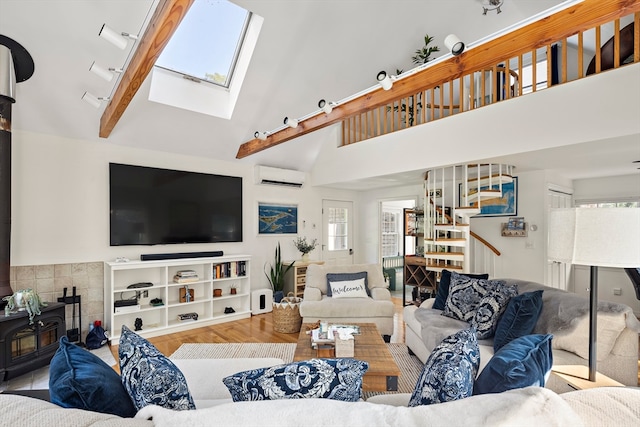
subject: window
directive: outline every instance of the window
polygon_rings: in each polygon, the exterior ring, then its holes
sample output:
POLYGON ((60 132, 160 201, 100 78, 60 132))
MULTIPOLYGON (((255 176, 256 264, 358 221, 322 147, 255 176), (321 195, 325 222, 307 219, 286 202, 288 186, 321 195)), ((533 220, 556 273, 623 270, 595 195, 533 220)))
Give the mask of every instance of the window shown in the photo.
POLYGON ((582 202, 577 202, 575 207, 586 208, 608 208, 612 207, 623 208, 640 208, 640 202, 636 201, 624 201, 602 202, 594 202, 584 201, 582 202))
POLYGON ((251 15, 248 11, 226 0, 196 0, 156 62, 157 66, 182 74, 195 80, 202 80, 225 87, 229 86, 251 15))
POLYGON ((382 238, 382 258, 387 257, 398 256, 400 252, 399 247, 398 218, 398 214, 387 211, 383 211, 382 214, 381 228, 382 238))
POLYGON ((329 208, 328 227, 328 251, 347 250, 348 248, 348 209, 338 208, 329 208))

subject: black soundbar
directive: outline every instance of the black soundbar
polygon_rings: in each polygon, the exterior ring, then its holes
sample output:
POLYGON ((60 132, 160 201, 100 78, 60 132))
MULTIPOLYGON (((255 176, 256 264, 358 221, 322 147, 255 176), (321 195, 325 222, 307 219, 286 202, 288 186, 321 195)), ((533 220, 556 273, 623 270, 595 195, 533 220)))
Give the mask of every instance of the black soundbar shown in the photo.
POLYGON ((197 258, 216 257, 223 256, 223 251, 206 251, 204 252, 173 253, 149 254, 141 254, 140 258, 142 261, 165 260, 175 259, 192 258, 197 258))

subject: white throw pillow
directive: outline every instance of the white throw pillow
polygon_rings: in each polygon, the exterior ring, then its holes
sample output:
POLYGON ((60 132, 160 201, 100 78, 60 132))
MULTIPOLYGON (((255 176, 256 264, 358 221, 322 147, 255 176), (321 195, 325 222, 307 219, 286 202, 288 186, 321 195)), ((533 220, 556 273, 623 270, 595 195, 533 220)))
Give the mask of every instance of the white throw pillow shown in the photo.
POLYGON ((329 282, 333 298, 368 298, 366 290, 364 278, 349 281, 329 282))

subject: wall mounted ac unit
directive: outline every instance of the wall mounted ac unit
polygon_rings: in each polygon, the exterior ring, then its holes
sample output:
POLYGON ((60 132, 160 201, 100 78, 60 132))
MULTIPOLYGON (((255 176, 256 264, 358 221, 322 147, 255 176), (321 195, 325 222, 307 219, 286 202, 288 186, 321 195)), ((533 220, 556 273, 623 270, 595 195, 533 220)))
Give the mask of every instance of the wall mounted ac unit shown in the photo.
POLYGON ((257 165, 256 164, 254 172, 255 180, 256 184, 262 184, 286 186, 297 188, 301 188, 303 186, 305 179, 305 173, 300 171, 257 165))

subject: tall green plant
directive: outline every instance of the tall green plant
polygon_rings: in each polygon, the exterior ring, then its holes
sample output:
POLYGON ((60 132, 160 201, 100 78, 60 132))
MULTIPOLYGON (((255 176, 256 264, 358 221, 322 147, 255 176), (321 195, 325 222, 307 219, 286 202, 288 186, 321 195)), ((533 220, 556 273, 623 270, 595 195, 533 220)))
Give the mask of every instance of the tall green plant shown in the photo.
POLYGON ((293 267, 294 263, 293 262, 285 267, 282 261, 280 243, 278 242, 275 250, 274 263, 270 267, 269 274, 265 270, 265 274, 269 281, 274 292, 282 291, 284 286, 284 278, 287 272, 293 267))

